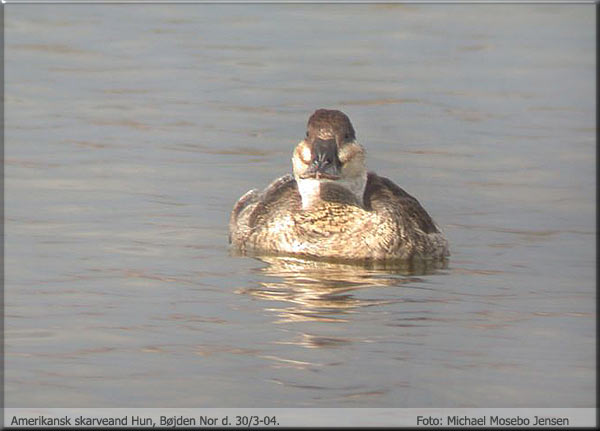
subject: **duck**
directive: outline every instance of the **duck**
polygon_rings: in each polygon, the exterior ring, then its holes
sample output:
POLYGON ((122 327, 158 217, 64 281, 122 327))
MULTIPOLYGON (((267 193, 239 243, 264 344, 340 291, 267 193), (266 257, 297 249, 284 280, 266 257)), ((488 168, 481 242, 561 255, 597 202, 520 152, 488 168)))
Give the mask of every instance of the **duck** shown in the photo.
POLYGON ((389 179, 367 170, 365 149, 357 140, 354 128, 348 116, 339 110, 318 109, 309 117, 305 137, 295 147, 292 154, 292 173, 277 178, 262 191, 255 189, 248 191, 234 205, 229 222, 229 241, 233 250, 240 254, 297 256, 303 258, 351 262, 380 261, 433 260, 445 259, 450 255, 448 242, 440 228, 417 200, 389 179))

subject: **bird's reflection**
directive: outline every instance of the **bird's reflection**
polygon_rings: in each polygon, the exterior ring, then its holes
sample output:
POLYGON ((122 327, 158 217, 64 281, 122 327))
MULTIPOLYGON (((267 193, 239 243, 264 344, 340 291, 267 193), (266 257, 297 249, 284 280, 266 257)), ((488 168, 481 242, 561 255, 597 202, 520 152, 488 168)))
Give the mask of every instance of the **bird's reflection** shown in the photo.
POLYGON ((346 321, 350 313, 355 313, 360 308, 400 302, 404 300, 401 295, 384 294, 373 297, 372 290, 365 292, 367 288, 394 286, 400 287, 422 280, 419 276, 435 273, 439 270, 447 267, 447 261, 429 261, 358 265, 339 262, 329 262, 282 256, 252 256, 268 264, 264 267, 256 270, 262 275, 268 276, 268 280, 260 282, 254 287, 239 289, 238 293, 248 294, 266 300, 285 302, 283 306, 268 309, 277 312, 282 321, 346 321))

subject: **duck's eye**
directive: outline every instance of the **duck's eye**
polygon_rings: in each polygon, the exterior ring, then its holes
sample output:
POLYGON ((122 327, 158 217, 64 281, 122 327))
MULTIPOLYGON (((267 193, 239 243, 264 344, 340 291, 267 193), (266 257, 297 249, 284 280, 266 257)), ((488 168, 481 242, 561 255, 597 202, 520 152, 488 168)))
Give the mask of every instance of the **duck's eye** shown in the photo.
POLYGON ((346 140, 350 138, 350 136, 347 132, 344 137, 345 140, 346 138, 346 140))
POLYGON ((308 130, 307 132, 306 130, 306 136, 308 139, 309 134, 308 130))

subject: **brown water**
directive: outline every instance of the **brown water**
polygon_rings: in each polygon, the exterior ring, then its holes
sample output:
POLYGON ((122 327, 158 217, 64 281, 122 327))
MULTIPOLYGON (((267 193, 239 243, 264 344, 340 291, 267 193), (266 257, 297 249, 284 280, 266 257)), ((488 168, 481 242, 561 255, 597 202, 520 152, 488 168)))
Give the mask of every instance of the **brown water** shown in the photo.
POLYGON ((595 407, 595 239, 595 13, 593 5, 169 5, 10 5, 5 6, 5 298, 6 406, 13 407, 595 407), (416 271, 405 268, 382 270, 272 258, 261 260, 229 255, 226 226, 231 206, 245 192, 290 171, 291 148, 302 138, 307 117, 318 107, 339 108, 352 118, 359 140, 367 147, 369 168, 395 181, 420 200, 449 237, 452 255, 447 268, 416 271))

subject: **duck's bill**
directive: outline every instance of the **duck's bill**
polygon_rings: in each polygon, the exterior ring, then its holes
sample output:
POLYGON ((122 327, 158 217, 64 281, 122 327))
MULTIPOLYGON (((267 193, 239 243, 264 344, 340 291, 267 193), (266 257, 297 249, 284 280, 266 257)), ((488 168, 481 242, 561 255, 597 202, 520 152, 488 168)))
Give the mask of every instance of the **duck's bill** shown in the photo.
POLYGON ((316 138, 310 143, 312 158, 308 167, 301 177, 302 178, 311 178, 332 180, 336 180, 340 178, 341 164, 338 157, 336 140, 333 138, 324 140, 319 138, 316 138))

